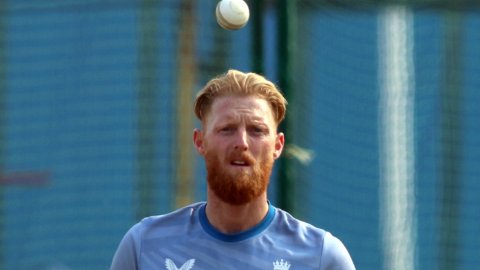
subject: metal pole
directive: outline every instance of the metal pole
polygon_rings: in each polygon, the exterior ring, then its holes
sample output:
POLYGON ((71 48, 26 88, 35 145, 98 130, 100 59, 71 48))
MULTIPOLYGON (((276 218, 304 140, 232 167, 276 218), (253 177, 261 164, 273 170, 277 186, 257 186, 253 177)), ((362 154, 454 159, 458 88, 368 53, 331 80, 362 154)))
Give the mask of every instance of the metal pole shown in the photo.
MULTIPOLYGON (((0 1, 0 176, 3 170, 5 159, 4 160, 5 150, 5 131, 6 127, 5 114, 6 113, 5 98, 7 90, 6 77, 7 58, 6 55, 6 37, 7 33, 6 28, 6 1, 0 1)), ((3 265, 5 261, 4 246, 5 248, 5 221, 6 219, 4 205, 5 205, 4 198, 4 190, 0 185, 0 269, 4 269, 3 265)))
POLYGON ((179 35, 178 66, 178 79, 177 77, 178 88, 176 100, 176 117, 177 121, 176 136, 176 150, 173 158, 176 162, 175 193, 175 204, 176 208, 184 206, 192 202, 194 198, 193 186, 195 185, 193 172, 195 164, 194 154, 192 150, 191 143, 192 130, 194 129, 193 109, 191 105, 194 94, 193 92, 197 70, 195 59, 195 5, 194 1, 188 0, 183 0, 181 6, 182 10, 181 15, 181 23, 179 35))
POLYGON ((458 242, 460 237, 459 232, 459 210, 461 182, 460 172, 461 152, 461 125, 460 120, 461 98, 462 90, 461 86, 462 33, 462 18, 461 9, 455 8, 446 10, 445 61, 444 67, 445 73, 441 97, 442 101, 441 114, 442 119, 441 126, 441 152, 441 188, 441 198, 440 251, 440 269, 453 270, 458 268, 458 242))
POLYGON ((380 97, 379 103, 380 135, 380 180, 379 185, 380 221, 384 269, 394 269, 411 270, 415 269, 416 237, 416 217, 415 210, 416 206, 415 191, 415 163, 414 132, 415 120, 414 116, 415 106, 415 69, 413 63, 414 40, 412 31, 413 15, 409 7, 402 5, 387 5, 379 16, 379 75, 380 97))
POLYGON ((138 168, 137 173, 138 177, 137 184, 137 189, 138 203, 136 215, 137 219, 147 216, 152 214, 155 194, 154 186, 155 182, 154 168, 155 164, 155 150, 154 146, 156 115, 156 93, 158 86, 158 42, 156 37, 158 20, 157 1, 145 0, 141 4, 140 16, 139 61, 139 78, 138 101, 138 151, 137 155, 138 161, 138 168))
POLYGON ((252 13, 251 11, 252 35, 252 54, 253 70, 255 73, 262 74, 264 73, 264 67, 263 38, 263 24, 264 0, 255 0, 250 2, 251 6, 252 13))
MULTIPOLYGON (((292 122, 294 118, 293 114, 294 110, 295 98, 293 94, 293 81, 295 40, 296 12, 296 7, 297 1, 287 0, 278 0, 278 7, 278 71, 279 86, 289 103, 289 108, 286 117, 280 130, 284 132, 286 139, 285 146, 287 151, 290 142, 293 142, 292 122)), ((279 172, 278 203, 279 207, 288 211, 294 212, 295 191, 294 180, 295 175, 294 168, 292 161, 287 155, 282 155, 279 161, 279 172)))

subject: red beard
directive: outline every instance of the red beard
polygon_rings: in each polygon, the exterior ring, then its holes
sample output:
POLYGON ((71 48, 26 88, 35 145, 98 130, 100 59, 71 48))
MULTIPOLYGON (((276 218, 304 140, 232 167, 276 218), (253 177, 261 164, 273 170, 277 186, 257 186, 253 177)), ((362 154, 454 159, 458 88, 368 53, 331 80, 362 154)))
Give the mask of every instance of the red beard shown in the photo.
POLYGON ((220 199, 229 204, 236 205, 242 205, 247 203, 258 197, 266 191, 268 185, 271 172, 273 165, 273 157, 267 157, 257 162, 250 154, 244 152, 242 153, 234 153, 227 158, 227 163, 235 157, 241 157, 242 160, 246 160, 253 169, 251 170, 243 170, 235 172, 230 172, 225 169, 218 157, 214 154, 207 152, 205 156, 205 160, 207 168, 207 178, 209 186, 220 199))

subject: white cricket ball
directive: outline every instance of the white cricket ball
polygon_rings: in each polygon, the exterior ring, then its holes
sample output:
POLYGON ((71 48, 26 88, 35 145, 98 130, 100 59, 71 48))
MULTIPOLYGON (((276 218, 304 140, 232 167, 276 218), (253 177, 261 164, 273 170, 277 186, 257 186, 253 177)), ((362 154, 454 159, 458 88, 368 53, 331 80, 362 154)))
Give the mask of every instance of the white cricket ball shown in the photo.
POLYGON ((219 25, 225 29, 230 30, 234 30, 242 28, 248 21, 250 13, 248 6, 244 0, 221 0, 216 7, 216 18, 219 25))

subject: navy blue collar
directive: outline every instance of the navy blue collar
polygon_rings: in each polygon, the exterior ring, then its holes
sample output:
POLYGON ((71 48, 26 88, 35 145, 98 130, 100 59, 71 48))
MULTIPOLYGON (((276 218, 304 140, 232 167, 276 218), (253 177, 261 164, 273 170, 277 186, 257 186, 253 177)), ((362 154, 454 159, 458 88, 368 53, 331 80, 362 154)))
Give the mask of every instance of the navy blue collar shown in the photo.
POLYGON ((262 221, 258 224, 248 230, 237 233, 231 234, 226 234, 219 231, 212 226, 208 220, 206 213, 206 204, 202 205, 199 211, 199 219, 202 227, 208 234, 217 239, 226 242, 236 242, 244 240, 259 234, 267 228, 271 223, 275 215, 275 208, 268 202, 269 209, 266 215, 262 221))

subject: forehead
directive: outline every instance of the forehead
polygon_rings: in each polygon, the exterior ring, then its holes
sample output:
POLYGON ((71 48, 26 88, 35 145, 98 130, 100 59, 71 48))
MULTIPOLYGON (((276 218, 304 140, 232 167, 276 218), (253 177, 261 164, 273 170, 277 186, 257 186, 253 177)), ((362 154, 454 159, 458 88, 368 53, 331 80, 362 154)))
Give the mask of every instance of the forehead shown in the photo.
POLYGON ((252 96, 225 96, 216 98, 212 104, 210 112, 207 117, 208 121, 216 121, 232 119, 238 119, 246 117, 250 119, 255 119, 267 122, 274 122, 273 112, 269 103, 263 98, 252 96))

